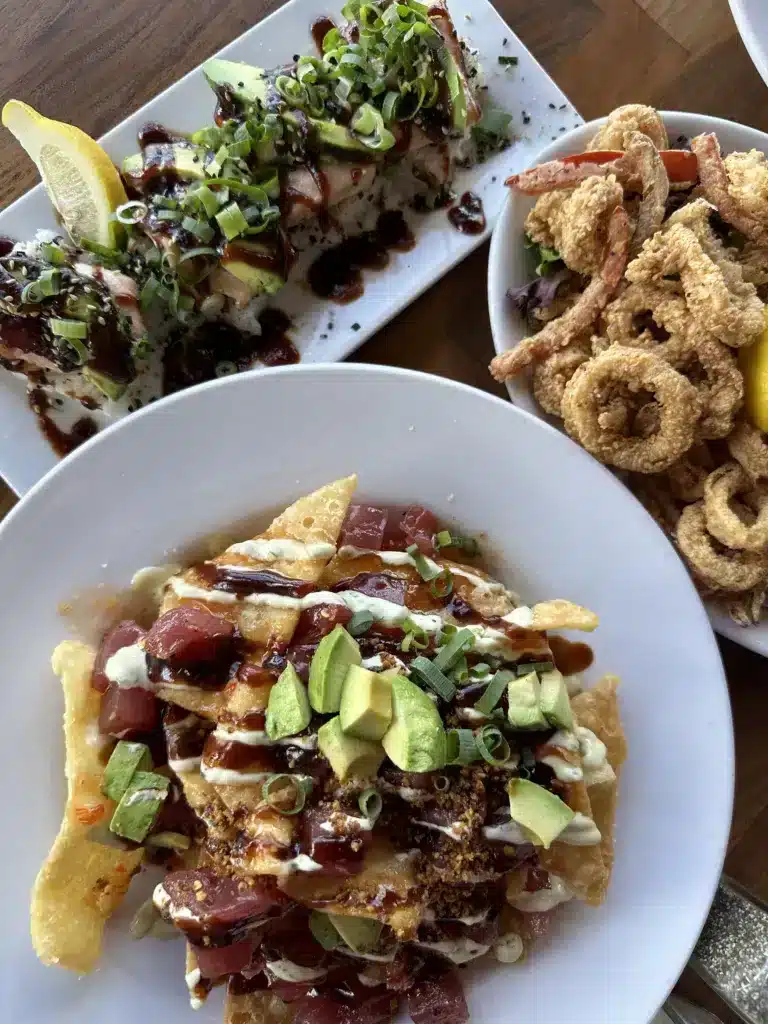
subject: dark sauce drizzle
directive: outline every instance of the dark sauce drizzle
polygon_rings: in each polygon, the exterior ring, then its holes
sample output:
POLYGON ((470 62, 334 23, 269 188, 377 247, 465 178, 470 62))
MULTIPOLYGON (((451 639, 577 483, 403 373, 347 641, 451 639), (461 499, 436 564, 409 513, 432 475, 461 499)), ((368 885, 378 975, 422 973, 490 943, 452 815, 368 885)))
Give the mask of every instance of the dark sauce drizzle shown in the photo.
POLYGON ((462 233, 472 235, 483 233, 486 227, 486 221, 482 201, 475 193, 467 191, 463 194, 458 204, 452 207, 448 212, 448 217, 454 227, 462 233))
POLYGON ((41 388, 33 388, 27 392, 30 407, 35 415, 40 429, 57 456, 63 457, 69 454, 86 441, 97 433, 99 428, 95 421, 90 416, 84 416, 78 419, 67 432, 55 423, 48 413, 51 406, 49 396, 41 388))

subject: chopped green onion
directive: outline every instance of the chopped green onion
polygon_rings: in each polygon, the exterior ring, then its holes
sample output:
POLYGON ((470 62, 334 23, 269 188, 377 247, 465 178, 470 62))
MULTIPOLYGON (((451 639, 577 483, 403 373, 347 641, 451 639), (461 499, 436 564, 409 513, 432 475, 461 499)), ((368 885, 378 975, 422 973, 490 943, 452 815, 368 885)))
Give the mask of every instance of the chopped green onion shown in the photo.
POLYGON ((54 243, 45 242, 47 243, 41 243, 40 248, 42 258, 53 265, 59 266, 67 264, 67 258, 66 254, 62 248, 54 243))
POLYGON ((42 270, 36 282, 41 293, 44 297, 58 294, 61 290, 61 274, 60 270, 53 268, 46 268, 42 270))
POLYGON ((166 222, 173 222, 180 221, 183 215, 181 211, 173 209, 164 209, 162 208, 155 211, 155 217, 159 220, 166 222))
POLYGON ((477 542, 474 538, 451 533, 449 530, 442 530, 435 535, 435 543, 437 548, 452 547, 459 548, 465 552, 468 556, 474 556, 478 554, 479 550, 479 546, 477 542))
POLYGON ((312 786, 311 779, 283 773, 271 775, 262 786, 262 797, 271 808, 286 816, 294 815, 303 810, 308 793, 312 786), (286 798, 292 798, 292 802, 286 806, 286 798), (273 792, 277 786, 277 791, 273 792))
POLYGON ((116 217, 119 222, 125 225, 133 225, 138 223, 144 219, 148 213, 148 207, 146 203, 137 200, 133 200, 122 204, 116 209, 116 217))
POLYGON ((475 638, 471 630, 467 629, 461 629, 451 635, 450 639, 440 647, 434 659, 435 666, 442 672, 447 672, 459 661, 462 656, 474 646, 475 638))
POLYGON ((40 303, 43 297, 37 281, 35 280, 26 284, 22 290, 20 298, 23 305, 29 303, 35 304, 40 303))
POLYGON ((451 532, 445 530, 441 530, 435 536, 435 543, 437 548, 447 547, 451 546, 452 542, 451 532))
POLYGON ((232 240, 244 232, 248 227, 248 223, 236 202, 232 202, 229 206, 225 207, 216 214, 216 219, 228 240, 232 240))
POLYGON ((492 671, 489 664, 482 662, 478 662, 470 668, 470 676, 474 679, 479 680, 488 675, 492 671))
POLYGON ((154 274, 150 274, 141 289, 139 296, 140 309, 144 312, 150 310, 160 298, 160 292, 161 286, 159 281, 154 274))
POLYGON ((465 655, 461 655, 459 660, 450 671, 449 676, 454 683, 459 684, 466 682, 469 677, 469 672, 467 660, 465 655))
POLYGON ((179 265, 180 265, 187 261, 203 256, 218 256, 218 252, 215 248, 208 246, 201 247, 190 249, 183 252, 179 259, 179 265))
POLYGON ((187 216, 182 219, 182 228, 192 234, 197 238, 204 243, 210 242, 213 239, 215 232, 213 228, 208 222, 187 216))
POLYGON ((358 799, 358 805, 363 816, 372 822, 376 821, 380 815, 383 807, 383 801, 381 796, 375 788, 369 787, 361 793, 358 799))
POLYGON ((362 635, 368 631, 374 622, 374 616, 367 610, 361 610, 354 613, 351 619, 345 628, 350 635, 354 636, 358 636, 362 635))
POLYGON ((488 684, 485 691, 482 696, 474 705, 475 709, 480 712, 487 715, 491 713, 498 703, 506 689, 508 682, 515 676, 514 672, 507 670, 499 670, 492 678, 488 684))
POLYGON ((515 669, 517 676, 521 676, 529 674, 530 672, 543 673, 552 671, 555 666, 551 661, 542 661, 516 665, 515 669))
POLYGON ((494 725, 489 724, 482 727, 475 735, 476 744, 482 758, 488 763, 494 766, 504 766, 511 756, 511 750, 508 742, 498 727, 494 725))
POLYGON ((423 650, 428 647, 429 639, 429 635, 423 628, 419 626, 411 619, 406 619, 402 626, 405 635, 401 645, 401 650, 407 652, 412 648, 419 650, 423 650))
POLYGON ((163 831, 149 836, 145 842, 146 846, 158 848, 169 849, 176 851, 184 851, 189 849, 191 842, 189 837, 180 833, 169 831, 163 831))
POLYGON ((153 196, 153 204, 159 207, 170 209, 177 209, 179 205, 178 200, 172 197, 161 195, 163 194, 157 194, 153 196))
POLYGON ((88 251, 96 255, 102 260, 120 266, 124 265, 128 258, 127 255, 86 238, 82 237, 75 240, 79 247, 88 251))
POLYGON ((443 570, 440 566, 425 557, 416 544, 412 544, 407 547, 406 552, 413 560, 416 568, 422 580, 427 582, 436 578, 440 575, 443 570))
POLYGON ((515 56, 509 56, 500 55, 498 58, 498 64, 505 66, 517 66, 519 62, 519 58, 515 56))
POLYGON ((195 196, 201 203, 207 216, 212 218, 219 209, 219 202, 216 193, 206 185, 202 184, 194 190, 191 194, 195 196))
POLYGON ((418 656, 410 664, 411 673, 416 675, 417 679, 425 684, 447 702, 452 700, 456 693, 456 687, 433 662, 422 656, 418 656))
POLYGON ((477 760, 479 755, 474 733, 471 729, 448 729, 447 734, 446 751, 447 765, 467 765, 477 760))
POLYGON ((341 943, 341 937, 329 919, 327 914, 315 910, 311 912, 309 924, 310 930, 313 936, 323 949, 328 950, 332 950, 341 943))
POLYGON ((83 339, 88 337, 88 325, 78 320, 51 318, 49 324, 52 333, 67 340, 78 339, 83 339))
POLYGON ((215 369, 215 375, 218 377, 224 377, 238 373, 238 367, 233 361, 223 360, 216 364, 215 369))
MULTIPOLYGON (((261 185, 250 184, 239 180, 235 178, 217 178, 204 181, 206 186, 214 185, 220 187, 227 188, 233 192, 241 193, 247 196, 254 201, 262 203, 264 205, 268 205, 269 201, 269 197, 264 187, 261 185)), ((267 183, 271 186, 271 177, 267 183)))
POLYGON ((430 582, 429 587, 431 595, 436 598, 445 598, 453 591, 453 577, 450 571, 446 568, 441 573, 430 582))
POLYGON ((396 119, 397 110, 400 100, 400 93, 395 91, 388 91, 382 105, 382 115, 385 122, 390 122, 396 119))

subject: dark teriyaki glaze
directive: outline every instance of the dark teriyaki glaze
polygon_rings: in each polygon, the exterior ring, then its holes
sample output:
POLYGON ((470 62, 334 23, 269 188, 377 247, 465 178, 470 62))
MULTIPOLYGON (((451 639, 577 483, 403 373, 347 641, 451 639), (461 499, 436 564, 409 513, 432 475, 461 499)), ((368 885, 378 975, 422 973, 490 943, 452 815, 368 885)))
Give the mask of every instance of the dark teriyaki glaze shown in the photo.
POLYGON ((243 595, 261 593, 269 593, 281 596, 301 598, 317 589, 313 583, 284 576, 271 570, 257 570, 244 566, 223 566, 209 561, 195 566, 196 571, 212 589, 243 595))
POLYGON ((454 227, 462 233, 472 235, 483 233, 486 227, 486 221, 482 201, 475 193, 467 191, 461 197, 458 204, 450 208, 448 212, 448 217, 454 227))
POLYGON ((594 660, 594 653, 588 644, 581 642, 574 642, 556 635, 547 637, 556 668, 565 676, 571 675, 585 671, 590 667, 594 660))
POLYGON ((39 427, 55 453, 60 457, 66 456, 98 432, 98 424, 89 416, 80 417, 67 431, 58 426, 49 415, 50 403, 48 395, 41 388, 33 388, 28 393, 28 402, 36 417, 39 427))
POLYGON ((139 131, 137 137, 139 147, 143 150, 148 146, 152 144, 170 145, 176 142, 188 143, 188 139, 184 136, 174 132, 163 125, 156 122, 146 122, 139 131))
POLYGON ((401 211, 385 211, 379 215, 375 229, 351 236, 319 255, 309 268, 308 279, 311 289, 317 296, 345 304, 357 299, 364 293, 363 270, 382 270, 389 264, 389 251, 407 252, 415 246, 415 239, 401 211))
POLYGON ((311 28, 311 32, 314 43, 321 56, 323 52, 323 41, 328 32, 337 27, 331 17, 321 16, 314 21, 311 28))

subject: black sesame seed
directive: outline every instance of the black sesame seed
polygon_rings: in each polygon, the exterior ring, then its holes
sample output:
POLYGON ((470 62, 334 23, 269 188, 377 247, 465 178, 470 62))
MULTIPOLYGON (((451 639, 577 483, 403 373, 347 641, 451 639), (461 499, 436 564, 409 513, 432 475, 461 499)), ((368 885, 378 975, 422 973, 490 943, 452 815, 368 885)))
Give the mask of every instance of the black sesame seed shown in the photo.
POLYGON ((350 328, 354 331, 356 331, 360 330, 361 326, 359 323, 353 323, 350 328))
POLYGON ((555 108, 556 110, 556 105, 553 103, 549 103, 548 105, 550 109, 554 110, 555 108))

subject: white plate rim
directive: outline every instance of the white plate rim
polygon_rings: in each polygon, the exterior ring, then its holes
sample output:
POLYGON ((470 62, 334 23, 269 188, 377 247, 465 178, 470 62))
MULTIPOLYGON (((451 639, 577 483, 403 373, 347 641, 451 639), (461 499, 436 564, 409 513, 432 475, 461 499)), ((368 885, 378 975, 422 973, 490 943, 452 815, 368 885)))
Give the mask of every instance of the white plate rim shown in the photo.
POLYGON ((752 23, 751 16, 748 10, 748 0, 729 0, 730 8, 742 41, 758 72, 768 86, 768 49, 761 41, 752 23))

